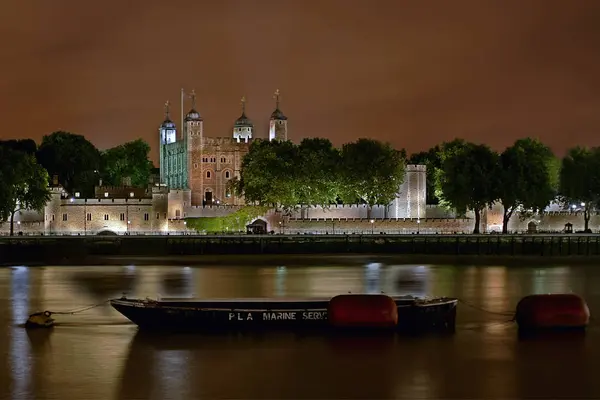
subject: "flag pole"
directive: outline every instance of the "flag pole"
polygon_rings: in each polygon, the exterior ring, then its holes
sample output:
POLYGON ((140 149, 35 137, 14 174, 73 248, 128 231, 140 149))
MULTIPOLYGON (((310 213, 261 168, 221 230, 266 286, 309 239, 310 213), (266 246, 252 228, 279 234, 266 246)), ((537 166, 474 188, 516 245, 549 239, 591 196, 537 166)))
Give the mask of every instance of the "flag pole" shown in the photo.
POLYGON ((181 88, 180 110, 181 115, 180 128, 180 138, 184 139, 184 97, 185 93, 183 88, 181 88))

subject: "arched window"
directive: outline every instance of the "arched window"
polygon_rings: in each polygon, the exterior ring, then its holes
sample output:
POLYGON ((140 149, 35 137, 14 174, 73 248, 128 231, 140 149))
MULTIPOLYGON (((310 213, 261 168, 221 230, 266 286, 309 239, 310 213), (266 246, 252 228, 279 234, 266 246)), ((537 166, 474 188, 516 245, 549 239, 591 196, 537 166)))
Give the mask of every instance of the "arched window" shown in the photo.
POLYGON ((206 171, 206 178, 210 179, 211 177, 211 171, 206 171))
POLYGON ((225 171, 225 177, 226 179, 230 179, 230 171, 225 171))

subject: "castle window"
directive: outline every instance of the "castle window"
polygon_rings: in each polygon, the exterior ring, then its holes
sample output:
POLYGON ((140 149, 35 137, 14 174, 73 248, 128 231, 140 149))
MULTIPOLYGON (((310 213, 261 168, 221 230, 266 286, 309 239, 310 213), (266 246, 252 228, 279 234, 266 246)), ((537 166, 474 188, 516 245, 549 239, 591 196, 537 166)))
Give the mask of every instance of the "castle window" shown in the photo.
POLYGON ((157 221, 160 217, 160 213, 157 212, 156 215, 156 216, 157 221))
POLYGON ((107 192, 106 193, 105 191, 104 196, 106 199, 109 195, 109 193, 107 192))
POLYGON ((55 221, 55 216, 53 213, 51 216, 51 221, 55 221))
POLYGON ((69 216, 65 213, 62 214, 62 219, 63 221, 67 221, 68 217, 69 216))
POLYGON ((75 197, 78 198, 80 197, 80 192, 75 192, 75 197))
POLYGON ((86 218, 87 221, 91 221, 92 219, 92 215, 91 213, 87 213, 86 218))
POLYGON ((107 221, 109 220, 109 214, 104 214, 104 220, 107 221))
POLYGON ((194 163, 194 168, 197 169, 198 167, 198 163, 194 163))
POLYGON ((180 217, 180 210, 178 209, 176 210, 175 211, 175 215, 176 217, 180 217))
POLYGON ((211 173, 212 172, 208 171, 206 173, 206 178, 210 179, 211 177, 211 173))
POLYGON ((120 221, 124 221, 125 219, 125 213, 120 213, 120 221))
POLYGON ((147 221, 149 220, 149 215, 150 214, 146 213, 144 215, 144 220, 147 221))
POLYGON ((165 211, 164 216, 163 220, 164 219, 167 219, 167 214, 165 211))
POLYGON ((221 157, 221 163, 225 163, 226 162, 226 158, 225 157, 221 157))
POLYGON ((225 178, 228 179, 230 178, 230 171, 225 171, 225 178))

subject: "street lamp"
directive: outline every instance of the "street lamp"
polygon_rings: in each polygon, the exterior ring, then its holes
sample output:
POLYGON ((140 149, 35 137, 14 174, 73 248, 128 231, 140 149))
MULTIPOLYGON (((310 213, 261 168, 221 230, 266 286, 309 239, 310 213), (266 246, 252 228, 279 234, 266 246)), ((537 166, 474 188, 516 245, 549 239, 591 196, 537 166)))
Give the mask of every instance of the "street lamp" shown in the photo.
POLYGON ((374 221, 375 223, 374 219, 372 219, 370 220, 371 226, 371 234, 374 234, 374 221))
POLYGON ((129 219, 127 222, 127 235, 129 232, 129 227, 131 223, 131 222, 129 219))

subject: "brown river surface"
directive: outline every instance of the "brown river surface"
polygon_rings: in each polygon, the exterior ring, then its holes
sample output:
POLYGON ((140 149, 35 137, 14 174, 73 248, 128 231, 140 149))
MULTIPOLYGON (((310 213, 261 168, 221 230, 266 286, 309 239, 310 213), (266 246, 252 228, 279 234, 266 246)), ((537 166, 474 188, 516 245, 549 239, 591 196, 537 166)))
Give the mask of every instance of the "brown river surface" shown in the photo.
POLYGON ((357 264, 345 266, 264 266, 166 267, 162 266, 84 267, 17 267, 0 269, 0 399, 97 399, 385 399, 389 398, 434 399, 600 398, 600 323, 593 320, 585 336, 564 336, 519 340, 515 326, 505 316, 494 314, 512 311, 520 298, 531 293, 574 292, 585 296, 592 312, 600 309, 600 268, 596 266, 567 266, 532 267, 357 264), (136 327, 106 305, 75 315, 57 315, 57 326, 52 330, 27 331, 21 326, 30 312, 42 310, 63 311, 98 303, 126 292, 132 297, 230 297, 329 296, 349 291, 457 297, 466 303, 459 303, 457 332, 451 336, 337 339, 279 333, 256 335, 173 335, 151 336, 138 334, 136 327), (467 303, 491 311, 487 312, 471 307, 467 303))

